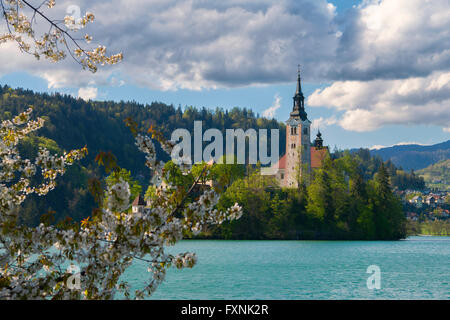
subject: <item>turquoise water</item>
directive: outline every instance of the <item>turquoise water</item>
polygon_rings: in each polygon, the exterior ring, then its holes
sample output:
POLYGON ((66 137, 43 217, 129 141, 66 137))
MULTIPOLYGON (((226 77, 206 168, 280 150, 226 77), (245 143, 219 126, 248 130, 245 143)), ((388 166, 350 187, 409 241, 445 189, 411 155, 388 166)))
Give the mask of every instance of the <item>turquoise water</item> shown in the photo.
MULTIPOLYGON (((450 237, 412 237, 402 241, 382 241, 378 242, 360 241, 211 241, 182 241, 169 251, 174 252, 196 251, 199 263, 192 269, 177 270, 170 269, 164 282, 152 297, 154 299, 387 299, 450 299, 450 237), (381 270, 381 289, 368 290, 366 282, 369 275, 366 271, 369 265, 378 265, 381 270)), ((136 263, 126 272, 125 277, 133 287, 140 284, 148 275, 144 263, 136 263)))

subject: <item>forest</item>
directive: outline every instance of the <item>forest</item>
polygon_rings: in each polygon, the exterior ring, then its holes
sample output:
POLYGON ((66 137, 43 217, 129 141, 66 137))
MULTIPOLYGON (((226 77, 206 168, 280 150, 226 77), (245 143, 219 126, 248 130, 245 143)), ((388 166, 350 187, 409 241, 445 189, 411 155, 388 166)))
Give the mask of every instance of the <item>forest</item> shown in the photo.
MULTIPOLYGON (((226 190, 219 202, 219 207, 225 208, 237 201, 244 208, 244 214, 240 219, 205 231, 201 236, 207 238, 242 239, 314 239, 383 240, 403 239, 406 235, 406 221, 400 200, 392 191, 389 169, 382 161, 378 167, 371 167, 358 155, 347 152, 336 158, 326 157, 323 166, 300 179, 298 188, 283 189, 278 187, 277 181, 272 177, 261 175, 258 167, 252 168, 248 167, 245 175, 243 168, 234 171, 234 180, 226 190), (368 167, 376 171, 368 178, 364 177, 370 173, 368 167)), ((212 179, 219 182, 220 172, 230 172, 230 170, 218 169, 212 179)))

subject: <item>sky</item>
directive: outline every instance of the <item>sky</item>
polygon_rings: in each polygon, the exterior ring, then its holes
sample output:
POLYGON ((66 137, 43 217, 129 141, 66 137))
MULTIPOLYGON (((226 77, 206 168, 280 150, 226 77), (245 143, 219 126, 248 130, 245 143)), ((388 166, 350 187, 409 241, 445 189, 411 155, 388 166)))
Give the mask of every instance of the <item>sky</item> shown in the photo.
MULTIPOLYGON (((450 139, 450 6, 448 0, 233 0, 73 0, 69 1, 57 0, 55 7, 47 12, 55 17, 78 16, 92 11, 96 16, 95 23, 80 31, 81 35, 88 33, 95 39, 89 46, 106 45, 110 53, 124 52, 124 59, 119 65, 102 67, 94 74, 84 70, 70 58, 56 64, 21 53, 13 42, 0 44, 0 84, 31 89, 40 92, 61 92, 85 99, 104 100, 132 100, 144 103, 158 101, 174 105, 229 109, 237 106, 249 108, 259 115, 283 121, 288 119, 296 86, 297 66, 301 64, 303 87, 308 117, 313 122, 313 133, 320 127, 325 143, 333 148, 377 147, 408 143, 433 144, 450 139)), ((0 32, 5 31, 4 21, 0 19, 0 32)))

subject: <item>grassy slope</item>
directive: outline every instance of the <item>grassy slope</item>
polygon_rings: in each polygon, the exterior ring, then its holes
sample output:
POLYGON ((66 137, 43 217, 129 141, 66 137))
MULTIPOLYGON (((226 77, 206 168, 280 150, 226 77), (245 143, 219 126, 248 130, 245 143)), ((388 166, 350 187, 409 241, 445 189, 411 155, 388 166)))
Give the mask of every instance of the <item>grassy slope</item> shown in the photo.
POLYGON ((448 160, 443 160, 435 164, 423 169, 417 171, 416 173, 424 178, 428 186, 433 188, 437 188, 443 190, 450 190, 450 159, 446 159, 448 160))

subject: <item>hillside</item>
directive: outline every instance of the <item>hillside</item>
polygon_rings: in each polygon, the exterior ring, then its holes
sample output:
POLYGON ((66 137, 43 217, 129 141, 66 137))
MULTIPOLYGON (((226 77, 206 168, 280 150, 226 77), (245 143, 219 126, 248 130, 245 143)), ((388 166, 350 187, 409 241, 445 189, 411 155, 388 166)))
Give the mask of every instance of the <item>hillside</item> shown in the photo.
MULTIPOLYGON (((236 108, 229 111, 218 109, 213 111, 188 107, 183 110, 167 104, 156 102, 144 105, 135 102, 85 101, 68 95, 37 93, 29 90, 13 89, 7 86, 0 86, 0 121, 9 119, 30 107, 34 108, 33 117, 41 116, 45 119, 44 127, 37 132, 38 137, 32 137, 21 146, 23 152, 29 157, 36 153, 39 145, 45 145, 55 152, 88 146, 89 154, 80 164, 73 167, 59 182, 58 187, 45 198, 31 197, 24 205, 22 216, 25 222, 31 224, 38 222, 39 216, 49 210, 56 211, 56 220, 69 216, 79 220, 91 214, 93 202, 87 190, 88 176, 104 177, 105 173, 97 166, 94 160, 99 151, 111 151, 117 158, 118 165, 130 171, 145 189, 149 182, 150 174, 145 165, 144 155, 136 147, 134 139, 124 120, 131 117, 142 131, 146 131, 150 126, 162 132, 166 138, 170 138, 172 131, 178 128, 185 128, 192 132, 195 120, 203 120, 203 130, 210 128, 217 128, 223 132, 229 128, 280 129, 280 145, 283 150, 285 146, 285 128, 283 123, 258 117, 250 109, 236 108)), ((170 157, 157 146, 157 158, 168 161, 170 157)))
POLYGON ((416 174, 423 177, 428 187, 432 188, 436 188, 440 190, 450 190, 450 158, 439 162, 426 168, 417 171, 416 174))
POLYGON ((371 154, 375 155, 379 155, 382 159, 386 161, 390 159, 396 166, 402 167, 406 171, 423 169, 442 160, 450 159, 450 139, 448 141, 430 146, 414 145, 401 145, 375 150, 371 150, 371 154))

